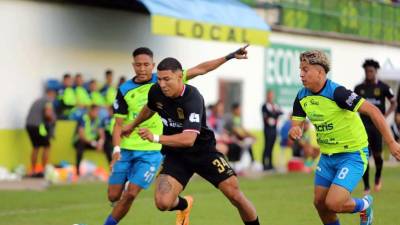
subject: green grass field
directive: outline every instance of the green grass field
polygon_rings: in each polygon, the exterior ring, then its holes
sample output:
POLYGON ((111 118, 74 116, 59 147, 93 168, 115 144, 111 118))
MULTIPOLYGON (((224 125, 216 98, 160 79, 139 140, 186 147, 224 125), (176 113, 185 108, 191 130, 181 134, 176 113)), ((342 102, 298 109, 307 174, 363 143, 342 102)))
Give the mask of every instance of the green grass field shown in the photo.
MULTIPOLYGON (((70 225, 80 223, 90 225, 101 225, 111 209, 106 198, 106 183, 87 183, 85 184, 53 186, 45 191, 0 191, 0 224, 15 225, 70 225)), ((312 204, 313 180, 313 175, 309 174, 292 173, 264 176, 260 180, 240 178, 242 191, 252 200, 256 207, 262 224, 281 225, 321 225, 312 204)), ((195 198, 195 203, 190 220, 192 225, 238 225, 242 224, 237 212, 217 189, 200 178, 195 178, 187 187, 184 194, 192 194, 195 198)), ((400 168, 384 168, 384 182, 383 191, 379 193, 374 193, 375 201, 375 220, 374 225, 400 225, 398 215, 400 207, 400 168)), ((121 225, 135 224, 146 225, 168 225, 175 224, 174 213, 157 211, 153 202, 153 186, 150 190, 142 192, 140 196, 135 202, 133 207, 126 217, 121 221, 121 225)), ((358 225, 358 215, 349 215, 340 216, 342 224, 349 225, 358 225)), ((361 196, 361 183, 355 192, 353 196, 361 196)))

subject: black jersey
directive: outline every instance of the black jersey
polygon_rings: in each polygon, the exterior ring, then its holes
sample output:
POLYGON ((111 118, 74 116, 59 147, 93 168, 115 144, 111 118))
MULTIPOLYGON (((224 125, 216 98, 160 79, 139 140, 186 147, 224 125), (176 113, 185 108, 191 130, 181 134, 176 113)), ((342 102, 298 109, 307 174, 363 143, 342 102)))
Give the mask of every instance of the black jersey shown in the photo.
POLYGON ((177 148, 163 145, 162 150, 163 154, 170 152, 170 151, 175 152, 182 150, 186 152, 191 151, 199 151, 203 150, 208 151, 215 148, 210 148, 210 146, 214 146, 216 142, 213 131, 208 128, 206 124, 206 118, 204 100, 202 96, 196 88, 190 85, 185 85, 181 95, 176 98, 169 98, 163 94, 159 85, 155 84, 151 88, 148 95, 148 107, 159 114, 163 123, 163 135, 169 135, 178 134, 187 131, 199 133, 193 146, 189 148, 177 148))
POLYGON ((397 96, 397 111, 396 109, 397 113, 400 113, 400 88, 399 88, 397 96))
POLYGON ((271 128, 276 129, 276 128, 278 121, 279 116, 283 114, 283 113, 280 108, 277 104, 266 103, 262 105, 262 111, 264 126, 264 128, 271 128))
MULTIPOLYGON (((364 82, 360 84, 355 87, 355 93, 364 98, 369 102, 373 104, 380 109, 380 110, 383 114, 386 112, 385 101, 386 98, 390 100, 392 100, 394 96, 392 89, 386 84, 380 81, 380 80, 376 80, 378 81, 372 84, 364 82)), ((373 124, 369 116, 363 115, 361 113, 361 117, 365 125, 371 125, 373 124)))

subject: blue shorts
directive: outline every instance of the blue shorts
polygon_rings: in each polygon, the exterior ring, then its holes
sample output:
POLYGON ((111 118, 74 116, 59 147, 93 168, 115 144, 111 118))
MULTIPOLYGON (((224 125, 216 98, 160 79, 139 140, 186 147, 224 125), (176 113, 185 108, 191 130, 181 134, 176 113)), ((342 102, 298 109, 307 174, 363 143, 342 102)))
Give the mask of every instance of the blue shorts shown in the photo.
POLYGON ((158 151, 147 151, 127 150, 121 149, 121 157, 113 166, 111 174, 109 178, 109 184, 125 184, 126 181, 139 186, 144 189, 148 188, 154 179, 157 173, 163 158, 162 154, 158 151))
POLYGON ((346 189, 351 193, 361 179, 365 171, 368 164, 368 148, 365 148, 359 151, 347 153, 340 153, 329 155, 325 154, 321 154, 320 160, 316 169, 314 184, 316 186, 321 186, 329 188, 331 184, 335 184, 340 186, 346 189))

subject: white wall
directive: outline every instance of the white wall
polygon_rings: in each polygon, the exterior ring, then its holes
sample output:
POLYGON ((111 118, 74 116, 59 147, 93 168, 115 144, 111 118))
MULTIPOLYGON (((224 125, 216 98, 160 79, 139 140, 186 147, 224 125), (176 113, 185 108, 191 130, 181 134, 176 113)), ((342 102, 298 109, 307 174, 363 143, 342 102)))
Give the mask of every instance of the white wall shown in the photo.
MULTIPOLYGON (((187 69, 203 61, 222 56, 240 47, 240 45, 169 37, 154 36, 150 34, 150 16, 122 11, 102 9, 82 6, 23 1, 0 1, 0 26, 2 30, 2 38, 0 44, 0 73, 4 81, 0 89, 0 129, 22 128, 31 102, 41 95, 43 80, 50 78, 60 78, 64 72, 81 72, 87 77, 96 77, 103 80, 103 73, 106 68, 113 68, 117 76, 123 74, 131 76, 131 51, 137 47, 147 46, 153 49, 156 55, 154 60, 159 61, 164 57, 171 56, 178 58, 187 69)), ((207 103, 215 102, 217 95, 217 82, 219 77, 228 77, 244 80, 244 90, 257 90, 255 94, 247 92, 243 95, 244 102, 248 102, 244 110, 246 124, 253 124, 259 121, 258 114, 259 103, 262 97, 262 67, 263 49, 259 47, 251 47, 250 59, 245 62, 230 62, 217 71, 210 74, 206 77, 197 79, 191 83, 199 87, 207 103), (250 113, 257 107, 257 118, 250 113)))
MULTIPOLYGON (((1 29, 0 50, 0 75, 3 81, 0 85, 0 129, 22 128, 31 102, 41 95, 43 80, 50 78, 60 78, 64 72, 81 72, 87 77, 95 77, 102 81, 104 69, 112 68, 117 76, 124 74, 131 78, 131 51, 143 45, 154 49, 156 62, 167 56, 177 57, 187 69, 203 61, 222 56, 236 49, 242 45, 197 40, 174 37, 155 36, 150 33, 150 16, 130 12, 73 5, 23 1, 1 0, 0 5, 0 25, 1 29)), ((264 98, 264 48, 255 46, 249 46, 249 59, 245 61, 232 61, 204 77, 198 78, 190 83, 199 88, 208 104, 218 99, 218 78, 243 80, 243 104, 244 122, 247 127, 259 129, 262 125, 260 107, 264 98)), ((333 79, 351 89, 352 87, 363 78, 362 63, 366 57, 374 57, 382 63, 389 57, 394 65, 400 65, 400 49, 392 47, 301 36, 281 33, 271 33, 271 42, 311 47, 330 48, 332 52, 332 65, 333 79)))

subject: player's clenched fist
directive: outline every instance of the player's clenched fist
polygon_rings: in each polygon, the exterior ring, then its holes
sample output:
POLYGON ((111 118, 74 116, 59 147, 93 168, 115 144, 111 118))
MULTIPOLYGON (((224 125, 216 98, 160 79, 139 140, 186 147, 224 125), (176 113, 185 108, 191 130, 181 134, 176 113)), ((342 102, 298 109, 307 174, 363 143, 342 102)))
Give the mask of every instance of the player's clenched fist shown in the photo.
POLYGON ((147 141, 153 142, 153 138, 154 138, 152 133, 148 130, 150 129, 144 128, 140 128, 138 133, 141 138, 145 140, 149 140, 147 141))
POLYGON ((400 160, 400 144, 394 141, 390 144, 388 145, 390 146, 388 146, 391 153, 397 160, 400 160))
POLYGON ((303 133, 301 128, 299 126, 295 126, 293 127, 289 130, 289 134, 290 138, 291 138, 295 140, 297 140, 301 138, 302 137, 302 133, 303 133))

